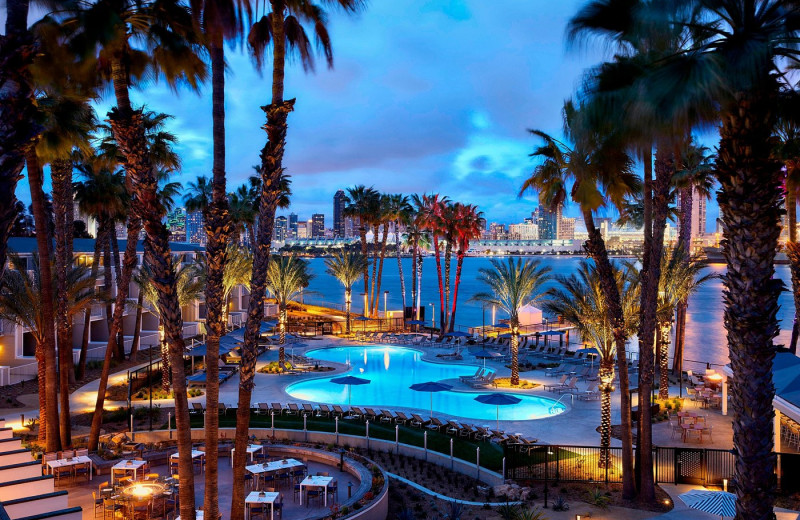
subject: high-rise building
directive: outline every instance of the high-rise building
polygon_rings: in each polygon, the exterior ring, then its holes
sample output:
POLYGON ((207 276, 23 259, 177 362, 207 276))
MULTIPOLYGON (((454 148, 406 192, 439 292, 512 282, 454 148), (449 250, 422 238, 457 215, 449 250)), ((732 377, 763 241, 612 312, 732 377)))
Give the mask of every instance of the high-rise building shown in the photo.
POLYGON ((346 202, 346 193, 342 190, 338 190, 335 194, 333 200, 333 230, 335 238, 343 238, 346 236, 345 231, 345 218, 344 213, 346 202))
POLYGON ((540 206, 537 211, 538 216, 539 238, 545 240, 551 240, 559 238, 559 226, 562 215, 563 206, 559 205, 554 210, 540 206))
POLYGON ((187 242, 187 216, 185 208, 179 207, 167 215, 167 223, 170 235, 170 240, 174 242, 187 242))
POLYGON ((558 234, 558 239, 569 240, 573 240, 575 236, 576 219, 567 217, 568 218, 561 218, 559 223, 558 234))
POLYGON ((288 238, 293 239, 299 238, 298 235, 298 217, 295 213, 290 213, 288 220, 288 235, 287 233, 288 238))
POLYGON ((506 232, 505 225, 501 223, 490 223, 489 225, 488 232, 489 238, 493 240, 501 240, 507 238, 507 234, 506 232))
POLYGON ((508 227, 508 238, 512 240, 537 240, 539 237, 538 225, 533 223, 526 222, 521 224, 510 224, 508 227))
POLYGON ((202 212, 191 212, 186 215, 186 238, 188 242, 205 246, 207 242, 207 238, 202 215, 202 212))
POLYGON ((296 225, 295 238, 300 239, 304 239, 309 238, 309 234, 310 228, 309 222, 298 222, 296 225))
POLYGON ((324 238, 325 232, 325 223, 324 214, 317 213, 312 215, 311 224, 311 238, 324 238))
POLYGON ((274 236, 274 240, 281 242, 286 241, 288 229, 287 224, 287 218, 284 216, 279 216, 275 218, 274 236))
POLYGON ((344 233, 343 238, 350 238, 354 237, 358 235, 358 227, 355 221, 352 217, 344 217, 344 233))
POLYGON ((697 189, 694 188, 692 198, 692 239, 702 239, 706 232, 706 207, 707 199, 699 193, 697 189))

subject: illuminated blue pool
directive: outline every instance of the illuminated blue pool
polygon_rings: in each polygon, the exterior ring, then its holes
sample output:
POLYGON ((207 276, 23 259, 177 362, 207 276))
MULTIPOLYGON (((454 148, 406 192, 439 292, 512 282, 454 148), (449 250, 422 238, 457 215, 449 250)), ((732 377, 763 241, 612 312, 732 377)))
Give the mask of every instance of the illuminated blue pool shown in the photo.
MULTIPOLYGON (((413 349, 393 346, 361 346, 318 349, 306 352, 306 357, 317 360, 347 364, 352 368, 347 374, 370 380, 370 384, 350 386, 350 400, 353 405, 377 408, 408 408, 428 411, 431 403, 429 393, 409 390, 409 386, 416 383, 452 379, 475 373, 478 365, 445 364, 423 361, 421 352, 413 349)), ((433 408, 435 412, 477 420, 495 420, 497 407, 478 403, 474 399, 481 391, 467 392, 446 391, 433 394, 433 408)), ((294 398, 313 402, 348 405, 348 387, 330 382, 330 378, 308 380, 292 384, 285 391, 294 398)), ((521 394, 514 394, 522 400, 519 404, 499 407, 499 420, 527 420, 541 418, 561 413, 566 409, 564 405, 548 398, 521 394)))

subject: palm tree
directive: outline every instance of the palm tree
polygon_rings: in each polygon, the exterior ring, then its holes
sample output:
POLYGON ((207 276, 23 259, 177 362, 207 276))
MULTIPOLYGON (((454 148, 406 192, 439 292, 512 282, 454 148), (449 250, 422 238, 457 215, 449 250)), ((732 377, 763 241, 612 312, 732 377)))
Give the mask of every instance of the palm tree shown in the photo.
POLYGON ((542 139, 543 143, 531 155, 541 160, 530 178, 525 181, 519 195, 530 189, 538 192, 540 202, 551 207, 557 207, 569 197, 578 204, 589 236, 585 246, 588 254, 595 261, 601 280, 610 321, 614 327, 620 386, 621 406, 623 495, 633 497, 636 492, 633 467, 633 445, 626 344, 628 333, 625 323, 621 297, 603 237, 594 222, 594 213, 609 203, 620 210, 627 196, 639 191, 640 181, 633 173, 631 159, 622 150, 617 136, 606 128, 592 129, 585 125, 572 102, 566 102, 563 110, 565 135, 575 143, 571 147, 539 130, 531 130, 532 134, 542 139))
POLYGON ((257 194, 254 194, 250 186, 245 184, 238 187, 236 191, 228 194, 230 213, 232 224, 232 233, 231 240, 235 243, 240 243, 242 236, 246 237, 248 243, 253 247, 255 240, 255 231, 256 209, 254 206, 254 199, 257 194))
MULTIPOLYGON (((176 267, 175 279, 179 305, 184 307, 198 301, 203 300, 206 284, 204 273, 194 263, 182 263, 179 255, 173 255, 172 265, 176 267)), ((146 262, 139 270, 134 279, 138 286, 147 310, 159 318, 159 329, 163 329, 164 321, 158 301, 159 294, 153 279, 153 270, 146 262)), ((163 340, 160 346, 162 363, 162 385, 165 390, 171 389, 171 361, 167 345, 163 340)))
MULTIPOLYGON (((246 249, 234 244, 229 244, 227 248, 225 268, 223 274, 223 323, 227 323, 228 319, 228 313, 231 293, 237 286, 243 286, 249 290, 250 286, 250 276, 252 271, 253 255, 246 249)), ((207 276, 206 255, 197 257, 196 263, 198 274, 204 284, 207 276)))
POLYGON ((362 274, 364 267, 368 260, 360 253, 343 250, 338 252, 334 256, 325 259, 326 272, 337 279, 345 287, 346 334, 349 335, 351 331, 351 315, 352 287, 362 274))
POLYGON ((439 243, 439 238, 443 228, 442 217, 444 210, 450 201, 447 197, 440 197, 438 193, 430 195, 424 195, 420 198, 415 200, 420 218, 420 224, 425 231, 432 237, 432 241, 435 257, 439 289, 440 309, 440 321, 442 333, 445 331, 444 324, 446 310, 445 297, 445 291, 442 272, 441 253, 439 243))
POLYGON ((207 177, 203 176, 198 176, 196 181, 188 181, 187 188, 184 198, 184 202, 187 212, 201 212, 205 221, 211 199, 212 186, 207 177))
MULTIPOLYGON (((0 295, 0 319, 11 321, 28 329, 36 345, 36 354, 38 362, 38 374, 40 413, 40 423, 39 440, 46 442, 47 447, 58 444, 60 440, 58 436, 51 438, 46 431, 48 420, 52 420, 52 413, 48 413, 48 407, 57 405, 56 401, 51 403, 47 401, 44 387, 47 380, 45 372, 48 368, 42 359, 44 344, 48 339, 45 331, 53 326, 45 312, 44 294, 41 290, 44 273, 38 254, 33 254, 29 262, 17 255, 10 255, 10 263, 14 268, 4 273, 4 282, 0 295)), ((66 296, 64 300, 67 316, 69 320, 83 310, 90 308, 97 298, 95 291, 95 278, 91 277, 87 268, 70 264, 65 280, 66 296)), ((55 296, 51 294, 52 299, 51 306, 56 305, 55 296)))
MULTIPOLYGON (((601 416, 600 437, 601 455, 599 459, 599 467, 606 468, 610 462, 609 452, 611 436, 611 394, 613 393, 614 365, 617 355, 614 328, 609 318, 605 294, 599 272, 594 262, 582 261, 576 273, 569 276, 557 275, 556 279, 560 286, 551 290, 543 308, 555 315, 563 316, 568 322, 575 324, 583 342, 592 342, 599 355, 599 367, 598 376, 601 395, 601 416)), ((613 266, 615 282, 622 300, 624 324, 629 334, 634 333, 637 327, 639 297, 638 292, 637 273, 613 266)))
POLYGON ((378 209, 375 215, 374 226, 374 246, 373 256, 374 260, 373 265, 373 277, 371 291, 374 291, 374 295, 371 299, 373 304, 372 314, 376 317, 379 313, 380 294, 382 281, 383 267, 388 238, 389 224, 393 220, 393 216, 390 205, 390 195, 385 194, 381 194, 378 209), (380 247, 378 247, 379 227, 382 230, 380 234, 380 247), (377 266, 377 276, 375 269, 377 266))
POLYGON ((387 209, 394 226, 395 244, 396 253, 400 283, 400 287, 402 302, 403 316, 405 316, 406 302, 406 291, 404 275, 402 266, 401 255, 400 229, 401 225, 408 225, 413 210, 411 206, 409 197, 401 194, 393 194, 388 196, 387 201, 387 209))
POLYGON ((357 219, 362 255, 367 259, 367 263, 364 267, 363 271, 364 293, 367 294, 364 311, 366 316, 370 307, 369 294, 370 296, 369 266, 367 240, 366 236, 369 227, 374 217, 380 198, 380 194, 373 188, 362 185, 358 185, 347 189, 345 201, 346 205, 344 211, 344 216, 357 219))
POLYGON ((284 349, 287 321, 287 315, 288 303, 298 296, 303 289, 307 288, 313 276, 308 269, 308 261, 292 256, 281 256, 275 255, 270 262, 267 274, 267 290, 276 301, 279 308, 279 332, 280 336, 279 345, 279 366, 283 368, 285 361, 285 354, 284 349))
POLYGON ((696 37, 684 49, 658 61, 644 86, 653 105, 666 113, 691 113, 693 122, 706 115, 698 107, 714 107, 716 112, 700 123, 721 121, 715 176, 721 186, 718 197, 723 226, 723 251, 727 265, 725 279, 725 319, 732 373, 731 406, 733 411, 734 449, 738 456, 735 471, 737 520, 771 518, 775 494, 775 459, 769 439, 773 438, 773 401, 772 364, 775 352, 773 342, 778 330, 776 315, 777 301, 782 286, 774 277, 773 264, 778 245, 782 199, 780 162, 773 156, 770 138, 775 128, 780 82, 784 79, 782 67, 798 59, 796 17, 799 10, 795 2, 784 0, 757 0, 742 2, 731 0, 698 0, 692 3, 691 18, 683 11, 666 13, 646 23, 685 30, 696 37))
POLYGON ((511 385, 515 386, 520 384, 519 375, 518 355, 519 337, 519 310, 527 305, 535 305, 544 295, 543 284, 549 279, 550 267, 542 267, 540 260, 528 260, 508 258, 505 263, 495 259, 490 260, 492 268, 480 268, 478 280, 489 288, 491 292, 479 292, 474 295, 472 299, 488 304, 495 305, 508 313, 511 337, 511 385))
POLYGON ((452 307, 449 320, 449 331, 452 332, 454 327, 457 304, 458 291, 461 281, 461 277, 463 262, 470 245, 470 241, 480 237, 485 227, 485 220, 477 207, 473 205, 464 205, 460 203, 455 203, 453 211, 456 218, 457 225, 456 229, 457 261, 452 307))
POLYGON ((656 339, 656 358, 659 362, 660 379, 659 388, 659 399, 669 399, 668 357, 671 325, 673 316, 680 302, 685 301, 704 283, 715 277, 711 274, 698 277, 705 265, 692 259, 682 244, 679 244, 662 257, 661 273, 658 289, 658 335, 656 339))
MULTIPOLYGON (((710 199, 713 187, 714 157, 706 147, 691 143, 683 152, 680 163, 674 177, 674 181, 680 191, 680 210, 679 243, 683 244, 688 254, 685 258, 688 262, 692 251, 691 243, 693 194, 710 199)), ((688 297, 678 303, 676 314, 675 351, 672 371, 680 377, 683 369, 683 356, 685 340, 685 325, 688 308, 688 297)))

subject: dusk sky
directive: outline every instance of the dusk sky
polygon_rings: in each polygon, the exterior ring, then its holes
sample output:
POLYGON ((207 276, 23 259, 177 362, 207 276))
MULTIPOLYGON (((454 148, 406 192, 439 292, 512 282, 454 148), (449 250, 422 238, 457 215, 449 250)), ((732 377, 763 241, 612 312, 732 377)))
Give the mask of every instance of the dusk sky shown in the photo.
MULTIPOLYGON (((561 135, 560 109, 564 100, 573 94, 585 69, 603 59, 602 49, 568 49, 564 40, 565 24, 585 0, 536 1, 510 0, 491 2, 483 0, 407 0, 401 3, 373 0, 362 14, 350 18, 332 12, 330 26, 335 58, 333 71, 319 63, 315 74, 305 74, 294 60, 288 67, 285 96, 297 98, 296 111, 290 115, 285 166, 293 181, 292 211, 307 219, 314 211, 326 214, 326 225, 330 227, 332 196, 336 190, 362 182, 384 192, 438 192, 461 202, 478 204, 489 221, 518 222, 537 206, 536 196, 517 199, 518 188, 534 165, 528 155, 537 141, 525 129, 535 128, 561 135)), ((261 77, 248 58, 238 50, 228 52, 230 72, 227 79, 227 169, 230 192, 250 175, 265 141, 264 114, 259 107, 270 101, 270 83, 268 71, 261 77)), ((170 128, 180 139, 179 151, 185 164, 179 178, 184 184, 200 175, 210 175, 212 150, 210 84, 198 96, 185 90, 176 95, 158 82, 133 93, 134 101, 175 116, 170 128)), ((28 185, 22 181, 17 196, 29 202, 28 185)), ((98 110, 103 117, 111 99, 110 91, 98 110)), ((713 223, 717 210, 711 203, 707 222, 713 223)), ((565 213, 577 215, 574 205, 565 213)))

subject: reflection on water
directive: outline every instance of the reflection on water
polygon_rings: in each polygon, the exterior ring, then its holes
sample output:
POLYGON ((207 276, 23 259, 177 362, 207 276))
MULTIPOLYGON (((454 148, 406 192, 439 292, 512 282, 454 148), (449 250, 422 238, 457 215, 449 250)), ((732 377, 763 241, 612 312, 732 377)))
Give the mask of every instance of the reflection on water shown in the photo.
MULTIPOLYGON (((691 299, 687 317, 686 346, 685 359, 724 364, 728 362, 726 335, 723 322, 722 279, 714 279, 701 286, 691 299)), ((484 289, 477 280, 478 269, 489 266, 489 258, 469 257, 464 260, 461 286, 459 292, 457 325, 475 326, 492 323, 492 307, 483 309, 479 303, 468 301, 475 293, 484 289)), ((311 288, 322 295, 319 299, 326 302, 344 304, 344 297, 341 285, 332 277, 326 273, 323 259, 311 259, 311 268, 315 276, 311 288)), ((428 304, 432 302, 437 310, 436 319, 439 323, 438 285, 433 260, 425 258, 423 269, 422 299, 427 320, 430 321, 431 308, 428 304)), ((399 276, 396 261, 386 261, 382 284, 388 291, 388 308, 397 310, 401 307, 399 276)), ((778 315, 781 326, 781 334, 774 341, 778 344, 789 344, 794 308, 790 292, 783 292, 779 299, 780 309, 778 315)), ((568 275, 574 273, 580 258, 555 256, 531 257, 540 260, 542 265, 551 267, 553 274, 568 275)), ((791 286, 789 268, 785 265, 777 265, 775 276, 783 281, 787 287, 791 286)), ((410 306, 410 283, 411 261, 407 258, 402 261, 407 283, 407 301, 410 306)), ((725 270, 724 264, 709 265, 706 272, 721 275, 725 270)), ((498 309, 496 320, 504 318, 498 309)), ((551 282, 545 287, 552 287, 556 282, 551 282)), ((362 310, 354 306, 354 313, 362 310)), ((693 364, 687 364, 685 368, 692 368, 693 364)))

